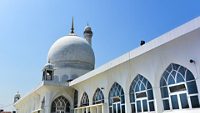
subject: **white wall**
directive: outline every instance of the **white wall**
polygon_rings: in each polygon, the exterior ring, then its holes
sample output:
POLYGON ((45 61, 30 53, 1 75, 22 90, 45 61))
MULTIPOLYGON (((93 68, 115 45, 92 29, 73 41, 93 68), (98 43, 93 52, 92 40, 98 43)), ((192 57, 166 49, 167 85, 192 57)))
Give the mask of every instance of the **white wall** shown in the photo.
MULTIPOLYGON (((191 71, 196 79, 198 90, 199 92, 200 90, 200 79, 199 81, 200 73, 200 51, 199 53, 200 45, 200 30, 196 30, 185 35, 172 41, 160 46, 137 57, 133 58, 126 62, 112 68, 93 77, 72 86, 78 90, 79 98, 79 104, 77 105, 80 105, 80 101, 83 93, 85 92, 87 93, 89 97, 90 105, 92 104, 93 95, 94 95, 96 89, 99 88, 105 88, 101 91, 103 91, 105 99, 105 103, 106 103, 108 107, 108 97, 109 91, 114 82, 116 82, 120 84, 123 88, 125 93, 126 107, 126 111, 127 113, 131 113, 131 110, 129 98, 129 90, 132 80, 136 77, 137 73, 142 75, 147 79, 149 80, 153 88, 155 103, 155 108, 157 113, 159 113, 163 112, 163 107, 159 85, 162 74, 169 65, 169 64, 174 63, 181 65, 185 67, 191 71), (191 59, 195 60, 195 64, 190 63, 189 60, 191 59)), ((130 59, 133 54, 135 53, 130 53, 130 59)))

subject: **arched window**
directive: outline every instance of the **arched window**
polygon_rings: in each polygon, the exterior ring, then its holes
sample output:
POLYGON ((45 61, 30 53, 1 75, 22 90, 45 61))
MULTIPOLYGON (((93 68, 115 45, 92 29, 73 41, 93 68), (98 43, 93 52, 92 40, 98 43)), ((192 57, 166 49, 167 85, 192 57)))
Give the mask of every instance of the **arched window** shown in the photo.
POLYGON ((89 104, 89 100, 88 96, 86 92, 84 92, 81 99, 81 106, 88 106, 89 104))
POLYGON ((76 89, 74 92, 74 108, 77 108, 78 106, 78 91, 76 89))
POLYGON ((65 97, 61 96, 57 98, 52 102, 51 109, 51 113, 70 113, 70 103, 69 102, 65 97))
POLYGON ((146 112, 155 111, 154 104, 154 99, 152 87, 149 81, 141 75, 137 75, 133 81, 132 81, 129 92, 131 105, 132 111, 132 113, 139 112, 146 112))
POLYGON ((93 104, 105 103, 104 102, 104 96, 102 91, 98 88, 95 92, 94 96, 93 97, 93 104))
POLYGON ((160 87, 162 98, 164 109, 164 110, 177 109, 195 108, 199 107, 198 91, 197 88, 195 79, 192 73, 186 68, 177 64, 170 64, 164 72, 160 81, 160 87))
POLYGON ((122 88, 119 84, 115 82, 112 86, 109 92, 109 113, 125 113, 125 101, 124 92, 122 88))

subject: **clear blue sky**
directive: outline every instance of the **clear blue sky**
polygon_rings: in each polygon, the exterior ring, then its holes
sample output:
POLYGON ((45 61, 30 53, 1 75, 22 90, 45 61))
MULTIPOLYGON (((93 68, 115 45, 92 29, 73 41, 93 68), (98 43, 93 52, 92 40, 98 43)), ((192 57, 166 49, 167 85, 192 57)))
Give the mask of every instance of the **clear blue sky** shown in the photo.
MULTIPOLYGON (((41 81, 42 75, 41 69, 46 62, 48 50, 54 42, 54 41, 63 36, 68 34, 70 29, 72 16, 74 16, 75 22, 75 31, 78 36, 83 36, 83 29, 88 22, 93 29, 94 34, 92 43, 96 58, 96 68, 103 64, 139 46, 140 40, 149 41, 166 32, 200 15, 200 0, 0 0, 0 107, 12 103, 14 94, 18 91, 23 95, 35 88, 41 81)), ((11 107, 4 107, 8 110, 12 110, 11 107)))

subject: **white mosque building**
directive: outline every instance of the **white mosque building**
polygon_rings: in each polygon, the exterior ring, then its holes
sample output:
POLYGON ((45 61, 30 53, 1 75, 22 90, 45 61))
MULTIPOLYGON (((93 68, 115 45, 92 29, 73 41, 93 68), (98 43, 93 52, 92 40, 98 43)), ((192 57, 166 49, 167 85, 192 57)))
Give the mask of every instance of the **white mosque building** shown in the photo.
POLYGON ((43 70, 42 81, 40 85, 26 95, 19 99, 19 95, 15 95, 15 104, 14 104, 17 113, 139 113, 143 112, 147 113, 200 113, 200 54, 200 16, 191 21, 166 33, 143 45, 103 65, 98 68, 94 69, 95 63, 95 56, 92 47, 92 39, 93 33, 91 27, 86 26, 84 30, 84 39, 75 34, 73 24, 69 35, 60 38, 52 45, 48 53, 48 61, 43 70))

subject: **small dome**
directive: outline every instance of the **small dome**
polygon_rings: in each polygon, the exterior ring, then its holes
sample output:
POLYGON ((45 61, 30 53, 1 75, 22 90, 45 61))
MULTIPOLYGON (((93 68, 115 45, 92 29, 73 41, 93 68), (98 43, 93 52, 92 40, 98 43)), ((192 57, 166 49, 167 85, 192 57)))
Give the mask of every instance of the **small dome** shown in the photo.
POLYGON ((15 97, 20 97, 20 95, 18 91, 15 95, 15 97))
POLYGON ((92 33, 92 31, 91 27, 87 25, 84 29, 84 33, 92 33))
POLYGON ((49 69, 53 70, 54 68, 53 64, 49 63, 47 63, 47 65, 46 63, 43 69, 43 70, 48 69, 49 69))
POLYGON ((56 66, 62 67, 71 66, 79 64, 86 65, 86 66, 92 68, 90 69, 94 69, 95 62, 95 58, 94 53, 91 47, 88 42, 84 39, 75 35, 76 34, 71 34, 67 36, 65 36, 57 40, 51 47, 48 54, 48 61, 52 64, 56 66))

